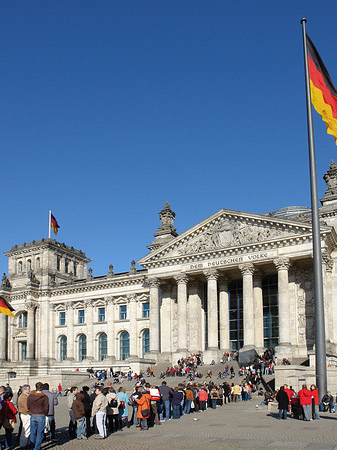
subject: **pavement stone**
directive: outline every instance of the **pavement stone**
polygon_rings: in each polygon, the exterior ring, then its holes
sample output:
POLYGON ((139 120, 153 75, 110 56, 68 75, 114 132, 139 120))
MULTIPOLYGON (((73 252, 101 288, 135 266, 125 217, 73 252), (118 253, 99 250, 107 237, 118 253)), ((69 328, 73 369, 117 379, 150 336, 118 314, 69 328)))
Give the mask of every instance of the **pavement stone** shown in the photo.
MULTIPOLYGON (((320 421, 307 422, 291 419, 278 421, 275 413, 269 412, 265 406, 261 405, 257 408, 258 397, 253 398, 253 401, 233 403, 219 407, 215 410, 209 409, 207 411, 183 416, 180 420, 170 420, 152 428, 147 431, 143 431, 133 426, 114 433, 104 440, 95 440, 93 435, 87 440, 68 439, 67 428, 69 420, 66 398, 62 396, 56 409, 56 419, 58 443, 48 442, 43 443, 42 450, 186 450, 250 449, 260 449, 285 450, 289 449, 326 450, 337 450, 337 415, 322 412, 320 421)), ((0 432, 0 439, 3 439, 3 428, 0 432)))

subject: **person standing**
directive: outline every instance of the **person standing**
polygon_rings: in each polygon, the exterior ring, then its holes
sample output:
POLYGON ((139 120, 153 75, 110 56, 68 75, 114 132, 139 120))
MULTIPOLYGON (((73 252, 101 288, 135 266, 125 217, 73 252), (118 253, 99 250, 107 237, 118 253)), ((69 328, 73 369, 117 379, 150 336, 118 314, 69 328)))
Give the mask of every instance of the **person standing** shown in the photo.
POLYGON ((96 416, 96 424, 99 434, 95 439, 104 439, 107 437, 106 426, 106 417, 108 402, 107 398, 103 394, 103 387, 96 387, 95 392, 96 396, 93 403, 92 408, 92 417, 96 416))
POLYGON ((191 388, 190 384, 188 384, 185 390, 185 402, 183 412, 183 414, 189 414, 191 408, 192 402, 194 399, 193 391, 191 388))
POLYGON ((12 448, 12 436, 16 420, 17 409, 15 407, 12 402, 12 398, 13 396, 10 391, 6 391, 3 396, 3 399, 1 403, 0 418, 0 429, 3 425, 5 429, 5 448, 12 448))
POLYGON ((180 417, 180 405, 183 398, 183 396, 182 392, 180 392, 178 387, 176 386, 173 391, 172 396, 172 403, 173 415, 173 419, 179 419, 180 417))
POLYGON ((50 431, 51 435, 51 441, 56 442, 58 442, 58 438, 57 440, 56 437, 55 430, 56 432, 55 416, 54 407, 58 405, 58 400, 56 394, 53 393, 49 391, 49 385, 48 383, 44 383, 44 388, 42 392, 48 397, 49 403, 49 408, 47 418, 50 431))
POLYGON ((21 448, 29 446, 30 442, 30 422, 31 418, 30 413, 28 409, 27 403, 28 401, 28 397, 30 393, 30 385, 23 385, 21 389, 21 393, 18 399, 18 408, 22 424, 22 428, 21 432, 19 436, 19 444, 21 448))
POLYGON ((67 398, 67 403, 69 410, 69 436, 71 437, 75 437, 76 435, 76 422, 72 408, 72 404, 75 399, 78 392, 78 388, 77 386, 73 386, 68 393, 67 398))
POLYGON ((110 433, 111 433, 118 430, 119 428, 119 410, 120 400, 113 387, 109 387, 106 397, 108 401, 107 412, 107 419, 108 429, 110 433))
POLYGON ((276 399, 278 402, 279 415, 278 418, 279 420, 283 419, 287 419, 287 412, 289 405, 289 399, 288 395, 285 391, 283 386, 281 386, 276 396, 276 399))
POLYGON ((148 391, 145 390, 145 388, 140 388, 139 390, 142 395, 139 399, 135 399, 136 403, 137 401, 138 407, 137 418, 140 420, 141 430, 147 430, 148 428, 148 424, 147 420, 150 416, 150 406, 151 396, 148 391))
POLYGON ((317 408, 318 408, 319 402, 319 397, 317 388, 315 385, 311 385, 310 390, 312 394, 312 416, 313 420, 317 420, 320 419, 317 408))
POLYGON ((312 392, 307 389, 307 385, 303 384, 301 389, 298 393, 299 399, 300 397, 300 404, 302 407, 304 415, 304 420, 306 421, 310 421, 310 413, 309 413, 311 402, 312 392))
POLYGON ((120 400, 119 411, 119 426, 121 430, 123 427, 128 425, 128 402, 129 400, 127 395, 123 386, 121 386, 118 390, 117 394, 120 400))
POLYGON ((49 400, 47 396, 42 392, 44 387, 43 383, 39 382, 36 385, 36 390, 31 392, 28 398, 27 403, 28 410, 29 410, 31 415, 30 430, 30 436, 31 450, 40 450, 42 441, 44 436, 44 431, 46 419, 49 409, 49 400))
POLYGON ((57 396, 63 397, 62 396, 62 387, 60 383, 58 386, 58 391, 57 396))
POLYGON ((76 396, 75 400, 73 401, 72 408, 77 425, 77 439, 79 440, 83 439, 87 439, 86 435, 86 426, 85 409, 83 401, 84 399, 84 394, 79 392, 76 396))
POLYGON ((165 410, 165 417, 167 421, 170 420, 170 412, 171 408, 170 401, 170 396, 171 396, 173 392, 171 388, 167 386, 167 385, 166 381, 163 381, 161 386, 159 387, 159 391, 161 396, 162 402, 162 409, 160 413, 160 421, 163 422, 164 420, 163 413, 164 408, 165 410))

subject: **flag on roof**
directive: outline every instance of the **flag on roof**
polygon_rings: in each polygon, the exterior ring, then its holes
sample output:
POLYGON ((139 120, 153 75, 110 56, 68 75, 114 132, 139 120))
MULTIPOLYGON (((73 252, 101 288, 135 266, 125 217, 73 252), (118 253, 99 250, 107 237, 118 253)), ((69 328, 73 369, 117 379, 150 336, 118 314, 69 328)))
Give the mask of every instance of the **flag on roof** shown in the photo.
POLYGON ((58 230, 60 227, 56 219, 53 215, 52 213, 51 215, 51 227, 56 235, 57 235, 58 231, 58 230))

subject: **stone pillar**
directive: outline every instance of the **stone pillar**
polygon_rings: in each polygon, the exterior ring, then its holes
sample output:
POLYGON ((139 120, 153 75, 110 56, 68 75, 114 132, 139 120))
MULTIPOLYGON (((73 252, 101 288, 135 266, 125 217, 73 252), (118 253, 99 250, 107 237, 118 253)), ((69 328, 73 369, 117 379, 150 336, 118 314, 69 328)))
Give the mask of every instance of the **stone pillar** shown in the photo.
POLYGON ((108 354, 108 358, 115 358, 115 335, 114 314, 114 302, 112 297, 108 297, 107 300, 107 334, 108 354))
POLYGON ((7 315, 1 314, 0 315, 0 361, 5 361, 7 358, 7 315))
POLYGON ((49 358, 48 342, 49 342, 51 330, 51 326, 48 303, 48 298, 43 298, 39 306, 40 307, 36 314, 39 318, 40 328, 39 337, 40 335, 40 350, 38 355, 37 355, 39 359, 46 362, 49 358))
POLYGON ((254 306, 254 310, 255 342, 255 348, 257 349, 258 353, 262 353, 264 349, 264 337, 263 314, 263 302, 262 281, 262 277, 260 273, 255 273, 254 276, 253 286, 254 306))
POLYGON ((254 306, 253 283, 253 278, 254 268, 253 264, 248 263, 238 266, 241 272, 243 277, 243 314, 244 348, 254 348, 255 341, 254 324, 254 306))
POLYGON ((322 254, 322 262, 323 282, 324 296, 324 300, 325 330, 327 350, 328 353, 335 353, 335 347, 333 335, 333 330, 334 324, 333 320, 332 295, 332 278, 333 262, 327 253, 323 251, 322 254))
POLYGON ((279 361, 283 358, 287 358, 288 359, 292 357, 292 353, 290 341, 290 330, 288 313, 290 308, 289 301, 289 293, 288 272, 290 265, 290 260, 286 257, 281 257, 273 261, 278 272, 278 299, 279 321, 279 344, 276 348, 276 351, 279 361))
POLYGON ((66 310, 67 336, 67 360, 73 361, 75 359, 74 344, 74 311, 73 304, 69 302, 66 306, 66 310))
POLYGON ((27 360, 33 360, 35 357, 35 304, 32 302, 28 302, 26 303, 27 311, 27 360))
POLYGON ((201 325, 202 321, 201 307, 200 288, 200 282, 196 280, 189 283, 188 311, 189 325, 189 346, 188 350, 193 353, 197 353, 202 351, 202 329, 201 325))
POLYGON ((160 328, 159 330, 160 324, 160 311, 159 306, 160 300, 159 296, 160 280, 156 278, 151 278, 147 281, 150 287, 150 352, 156 354, 160 353, 160 328))
POLYGON ((49 324, 50 328, 49 351, 49 359, 52 359, 57 360, 58 358, 56 354, 55 334, 56 314, 57 314, 53 304, 49 304, 49 314, 50 320, 49 324))
POLYGON ((95 339, 94 336, 94 310, 93 301, 88 299, 85 303, 86 308, 85 311, 85 321, 87 325, 86 327, 87 341, 87 352, 86 359, 92 360, 97 359, 98 359, 98 349, 95 349, 94 346, 95 339), (97 358, 95 358, 95 353, 97 353, 97 358))
POLYGON ((160 318, 161 320, 160 328, 161 336, 161 355, 165 354, 167 361, 171 362, 171 354, 173 347, 173 343, 172 308, 172 302, 173 304, 172 295, 172 283, 161 286, 162 294, 162 301, 160 318))
POLYGON ((207 313, 208 317, 207 321, 208 327, 208 349, 218 349, 218 313, 217 290, 217 282, 219 275, 217 269, 211 269, 203 272, 207 280, 207 313))
POLYGON ((220 348, 223 352, 229 350, 229 306, 228 283, 228 278, 224 276, 220 278, 219 283, 219 287, 220 291, 219 296, 219 311, 220 319, 219 323, 220 329, 220 348))
POLYGON ((185 273, 181 273, 175 277, 177 284, 177 293, 178 315, 178 347, 177 352, 182 354, 187 352, 187 291, 188 277, 185 273))
POLYGON ((137 297, 136 295, 132 295, 128 297, 130 308, 130 329, 129 327, 130 333, 130 358, 137 358, 138 356, 137 341, 138 332, 137 334, 137 297))

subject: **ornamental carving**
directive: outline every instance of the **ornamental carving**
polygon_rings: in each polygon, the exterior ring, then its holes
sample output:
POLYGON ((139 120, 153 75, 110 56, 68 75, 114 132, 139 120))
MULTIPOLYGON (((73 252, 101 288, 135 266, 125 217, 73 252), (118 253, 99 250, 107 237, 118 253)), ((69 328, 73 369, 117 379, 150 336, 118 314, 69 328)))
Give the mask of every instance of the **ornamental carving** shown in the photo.
POLYGON ((254 273, 254 265, 250 263, 245 264, 239 265, 239 269, 244 277, 245 274, 246 275, 253 275, 254 273))
POLYGON ((291 263, 289 258, 287 257, 281 257, 275 260, 274 259, 274 264, 277 270, 277 271, 282 270, 289 270, 291 263))
POLYGON ((208 269, 210 270, 206 270, 203 272, 207 280, 207 281, 212 280, 213 280, 217 281, 219 277, 219 272, 215 269, 208 269))
POLYGON ((176 275, 174 278, 178 285, 179 284, 187 284, 189 279, 187 275, 185 273, 181 273, 181 274, 176 275))
POLYGON ((285 237, 299 233, 293 228, 279 228, 274 225, 274 229, 272 224, 266 226, 260 225, 255 225, 253 221, 243 220, 237 218, 223 217, 209 226, 209 228, 202 234, 200 234, 178 250, 179 255, 193 254, 212 250, 216 250, 229 247, 234 247, 279 238, 285 237))
POLYGON ((160 286, 160 280, 157 278, 149 278, 148 280, 148 284, 150 288, 159 288, 160 286))

